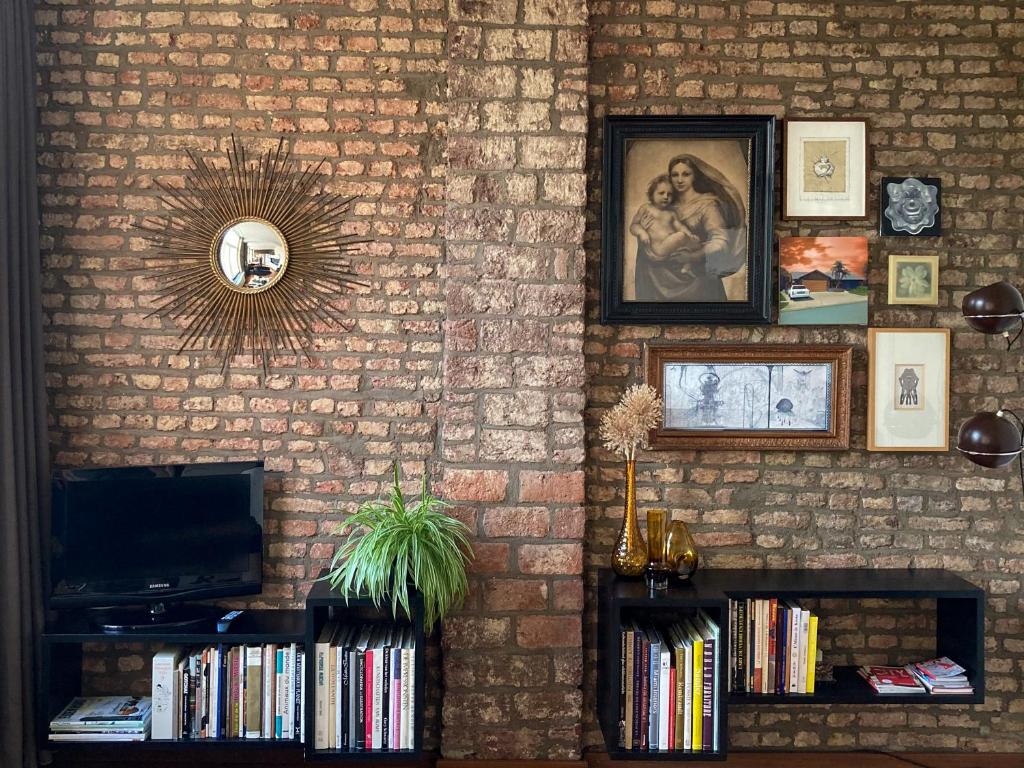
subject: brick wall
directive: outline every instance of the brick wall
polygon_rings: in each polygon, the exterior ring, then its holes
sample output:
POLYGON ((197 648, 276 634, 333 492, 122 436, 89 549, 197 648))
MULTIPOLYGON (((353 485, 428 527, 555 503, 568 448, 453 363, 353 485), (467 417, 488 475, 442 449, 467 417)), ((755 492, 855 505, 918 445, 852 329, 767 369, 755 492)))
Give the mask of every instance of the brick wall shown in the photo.
POLYGON ((479 536, 473 597, 463 616, 446 623, 444 638, 445 703, 444 753, 453 757, 571 758, 579 755, 581 713, 583 481, 583 304, 586 101, 586 4, 580 0, 489 0, 454 3, 449 24, 449 161, 446 227, 447 247, 445 381, 442 451, 446 480, 479 536))
MULTIPOLYGON (((603 327, 596 323, 601 119, 608 112, 687 114, 735 112, 866 117, 871 122, 875 186, 883 173, 942 176, 945 236, 939 241, 870 239, 873 325, 940 325, 954 328, 953 425, 982 407, 1022 406, 1016 354, 964 329, 957 307, 962 292, 1004 276, 1019 283, 1024 174, 1023 12, 1012 3, 926 2, 788 3, 559 0, 237 0, 39 0, 40 152, 50 408, 54 459, 61 466, 263 456, 274 471, 268 491, 266 591, 254 604, 291 605, 301 600, 304 581, 330 557, 338 514, 377 494, 398 457, 411 487, 426 472, 454 499, 479 541, 467 609, 445 624, 444 662, 433 666, 427 743, 454 757, 571 757, 595 743, 592 612, 581 613, 597 566, 604 565, 621 517, 621 465, 597 446, 594 424, 627 383, 640 379, 643 344, 652 339, 853 343, 856 347, 853 450, 847 453, 648 453, 640 464, 641 507, 664 505, 692 523, 711 566, 946 566, 989 589, 988 703, 980 707, 738 710, 730 717, 734 745, 1021 750, 1024 720, 1020 489, 1012 473, 981 473, 954 455, 867 454, 863 449, 866 384, 863 330, 848 328, 603 327), (323 334, 311 365, 282 357, 266 381, 242 362, 222 379, 217 360, 203 353, 175 354, 176 328, 145 317, 152 297, 132 225, 157 207, 152 180, 180 177, 184 147, 216 154, 232 132, 258 148, 284 134, 302 160, 331 159, 325 185, 361 195, 354 226, 374 241, 355 262, 373 289, 345 299, 357 324, 351 334, 323 334), (943 269, 939 308, 885 307, 885 258, 889 252, 939 253, 943 269), (442 673, 446 691, 443 734, 438 711, 442 673)), ((833 630, 822 642, 834 657, 918 655, 930 629, 919 606, 823 604, 833 630)), ((121 659, 96 657, 87 671, 100 685, 115 669, 135 674, 143 659, 134 647, 121 659)), ((785 224, 776 234, 872 234, 877 221, 861 226, 785 224)))
MULTIPOLYGON (((441 385, 442 293, 446 37, 444 0, 321 2, 208 2, 40 0, 37 13, 40 69, 40 169, 49 393, 54 461, 59 467, 264 457, 269 470, 264 593, 248 605, 293 605, 300 602, 308 579, 333 555, 332 533, 342 512, 379 493, 397 457, 412 491, 434 455, 441 385), (373 241, 354 263, 373 288, 346 301, 356 328, 350 333, 321 333, 311 364, 282 357, 265 380, 242 359, 225 380, 216 359, 204 353, 177 354, 177 328, 146 316, 152 298, 149 279, 138 269, 144 246, 132 226, 159 207, 153 181, 178 182, 186 148, 220 157, 232 132, 253 148, 267 147, 283 134, 300 161, 329 160, 323 184, 329 189, 359 195, 354 227, 373 241)), ((98 659, 89 669, 97 677, 142 666, 137 656, 118 661, 98 659)), ((437 680, 433 681, 427 743, 437 745, 437 680)))
MULTIPOLYGON (((1019 285, 1024 212, 1024 107, 1020 89, 1024 54, 1024 9, 1013 3, 941 2, 668 2, 656 0, 622 3, 591 1, 589 190, 601 190, 601 119, 607 114, 756 114, 863 117, 870 121, 872 220, 864 224, 780 222, 775 235, 870 235, 871 325, 951 327, 953 335, 951 430, 976 410, 1023 404, 1018 352, 966 330, 958 308, 965 291, 1004 278, 1019 285), (877 185, 882 175, 928 175, 943 179, 943 238, 877 238, 877 185), (888 253, 935 253, 941 255, 940 304, 934 308, 886 306, 886 266, 888 253)), ((730 712, 730 737, 734 746, 1023 751, 1024 698, 1021 488, 1014 472, 982 472, 955 454, 867 454, 865 447, 866 382, 865 331, 856 328, 610 327, 598 325, 599 193, 589 199, 587 369, 588 373, 587 582, 594 585, 596 567, 605 565, 622 517, 622 465, 600 447, 594 426, 628 383, 643 379, 642 352, 649 341, 844 343, 855 345, 852 451, 841 453, 675 452, 646 454, 638 464, 640 508, 662 506, 692 524, 708 567, 947 567, 988 589, 987 703, 978 707, 742 708, 730 712)), ((928 621, 912 606, 885 607, 867 603, 860 612, 845 604, 822 605, 827 657, 908 661, 930 650, 928 621)), ((594 718, 593 611, 585 624, 587 655, 585 746, 600 742, 594 718)))

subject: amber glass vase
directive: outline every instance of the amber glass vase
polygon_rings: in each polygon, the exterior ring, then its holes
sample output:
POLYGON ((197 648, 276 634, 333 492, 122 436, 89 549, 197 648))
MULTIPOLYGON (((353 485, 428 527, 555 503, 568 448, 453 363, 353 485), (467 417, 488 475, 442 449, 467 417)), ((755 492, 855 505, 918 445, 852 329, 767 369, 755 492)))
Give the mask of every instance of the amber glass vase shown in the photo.
POLYGON ((699 562, 699 556, 695 542, 685 523, 681 521, 672 521, 669 525, 666 540, 666 547, 667 551, 666 560, 679 579, 687 580, 696 572, 699 562))
POLYGON ((648 560, 647 547, 641 532, 637 515, 635 479, 635 460, 628 460, 626 466, 626 489, 624 519, 612 555, 612 567, 619 576, 635 577, 643 574, 648 560))

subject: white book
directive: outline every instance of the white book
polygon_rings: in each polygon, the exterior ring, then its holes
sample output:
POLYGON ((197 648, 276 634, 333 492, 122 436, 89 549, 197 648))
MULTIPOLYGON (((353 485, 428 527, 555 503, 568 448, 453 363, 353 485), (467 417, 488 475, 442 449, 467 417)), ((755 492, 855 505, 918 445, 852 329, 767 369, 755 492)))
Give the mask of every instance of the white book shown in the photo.
POLYGON ((417 673, 416 668, 416 636, 410 631, 409 650, 409 670, 408 674, 410 682, 408 687, 409 693, 408 697, 407 714, 409 723, 406 749, 413 749, 416 741, 416 686, 415 682, 417 673))
POLYGON ((219 737, 220 731, 220 698, 221 694, 220 685, 221 655, 221 646, 211 647, 210 660, 210 703, 209 726, 209 737, 215 739, 219 737))
POLYGON ((176 728, 180 706, 175 706, 176 701, 180 702, 180 694, 176 696, 176 677, 176 670, 184 652, 181 647, 168 647, 156 653, 152 661, 152 716, 151 739, 177 739, 180 734, 176 728))
POLYGON ((299 660, 298 655, 298 647, 296 643, 291 643, 289 647, 289 653, 288 658, 289 664, 288 687, 288 704, 287 708, 288 716, 286 722, 286 738, 294 740, 297 736, 296 729, 296 691, 299 684, 298 669, 299 660))
POLYGON ((671 663, 671 652, 667 639, 663 639, 662 644, 659 663, 660 669, 659 712, 658 749, 665 752, 671 748, 669 741, 669 730, 671 695, 671 679, 670 675, 671 663))
POLYGON ((329 622, 323 628, 314 648, 315 658, 314 735, 313 745, 315 749, 328 749, 328 699, 329 693, 327 676, 328 672, 327 657, 330 646, 330 640, 337 627, 336 622, 329 622))
POLYGON ((273 698, 274 692, 273 681, 275 650, 276 646, 269 644, 263 646, 262 686, 262 730, 266 738, 273 738, 273 698))
POLYGON ((383 640, 381 635, 373 649, 373 666, 372 679, 373 693, 372 744, 372 749, 380 750, 382 746, 382 727, 383 719, 382 715, 383 687, 383 640))
POLYGON ((809 610, 802 610, 800 621, 799 646, 798 693, 807 694, 806 685, 808 658, 808 646, 810 615, 809 610))
POLYGON ((787 688, 787 693, 799 693, 799 683, 798 679, 799 669, 799 653, 800 647, 799 638, 801 618, 803 611, 797 606, 793 604, 791 614, 789 642, 790 649, 789 658, 787 661, 787 669, 789 673, 789 682, 787 688))
POLYGON ((411 631, 407 628, 403 636, 401 646, 401 680, 400 707, 401 711, 399 749, 408 749, 410 727, 408 711, 410 686, 411 686, 410 673, 409 647, 411 631))
POLYGON ((292 684, 294 645, 283 647, 282 654, 281 703, 280 707, 281 725, 278 730, 280 738, 288 739, 292 737, 293 724, 292 709, 292 684))

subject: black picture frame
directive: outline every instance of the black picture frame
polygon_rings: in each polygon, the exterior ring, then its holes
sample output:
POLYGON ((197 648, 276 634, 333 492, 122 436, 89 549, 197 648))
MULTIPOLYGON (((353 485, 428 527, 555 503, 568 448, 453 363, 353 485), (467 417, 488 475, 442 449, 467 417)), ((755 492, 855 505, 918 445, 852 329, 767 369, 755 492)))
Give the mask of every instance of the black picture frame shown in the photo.
POLYGON ((771 278, 775 117, 770 115, 738 115, 734 116, 607 116, 604 123, 602 230, 601 322, 605 324, 771 324, 773 295, 771 278), (625 249, 623 245, 627 214, 624 209, 624 167, 627 142, 636 139, 748 139, 748 149, 747 274, 746 300, 701 302, 625 300, 625 249))
POLYGON ((941 179, 937 177, 904 176, 902 177, 883 177, 879 187, 879 235, 889 237, 941 237, 942 225, 941 179), (909 181, 917 181, 921 188, 934 187, 934 201, 936 208, 933 215, 929 216, 926 210, 923 215, 924 219, 917 225, 910 222, 904 222, 898 227, 889 213, 889 208, 891 203, 890 184, 902 185, 909 181))

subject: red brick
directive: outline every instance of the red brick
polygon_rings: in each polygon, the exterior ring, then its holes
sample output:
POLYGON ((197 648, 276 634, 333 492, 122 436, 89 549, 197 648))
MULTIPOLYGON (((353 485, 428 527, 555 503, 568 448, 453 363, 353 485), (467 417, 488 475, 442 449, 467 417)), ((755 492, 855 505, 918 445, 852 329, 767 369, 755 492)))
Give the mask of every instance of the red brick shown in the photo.
POLYGON ((531 502, 582 503, 584 499, 584 475, 583 471, 569 472, 549 472, 521 471, 519 475, 520 488, 519 497, 520 501, 531 502))

